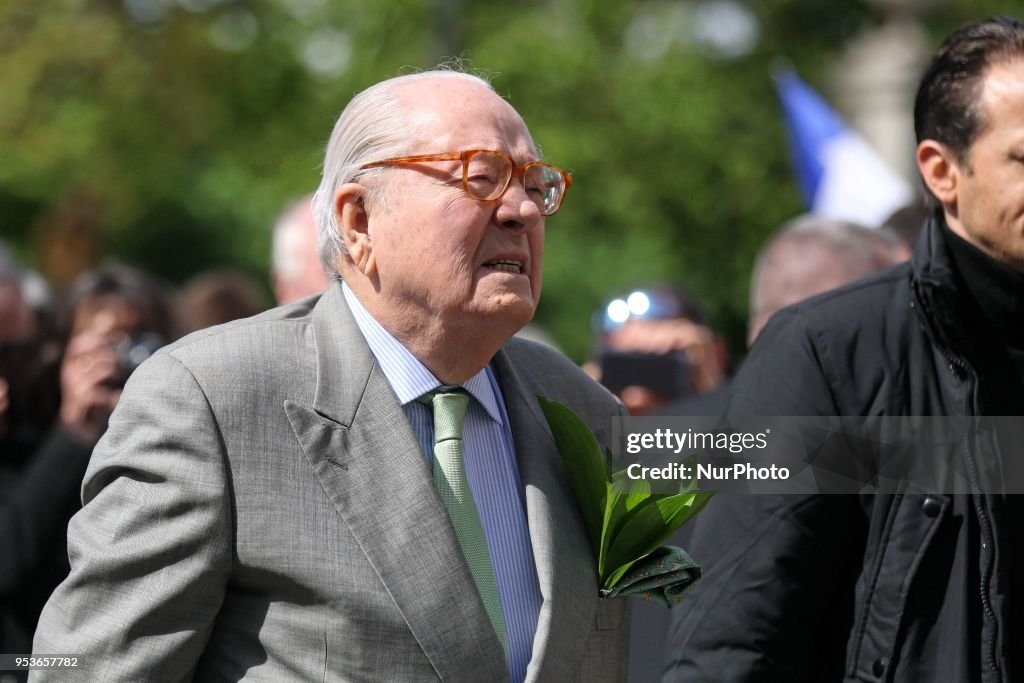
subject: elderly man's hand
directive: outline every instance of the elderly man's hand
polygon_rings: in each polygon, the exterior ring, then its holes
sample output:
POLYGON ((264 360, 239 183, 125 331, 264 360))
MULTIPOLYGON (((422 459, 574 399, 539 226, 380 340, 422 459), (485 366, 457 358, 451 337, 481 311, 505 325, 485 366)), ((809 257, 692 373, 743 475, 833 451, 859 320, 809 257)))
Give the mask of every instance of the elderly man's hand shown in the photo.
POLYGON ((114 386, 121 376, 113 341, 108 335, 86 332, 73 337, 69 343, 61 366, 61 382, 62 396, 59 416, 60 424, 72 438, 84 445, 93 446, 106 430, 107 422, 121 395, 121 389, 114 386))

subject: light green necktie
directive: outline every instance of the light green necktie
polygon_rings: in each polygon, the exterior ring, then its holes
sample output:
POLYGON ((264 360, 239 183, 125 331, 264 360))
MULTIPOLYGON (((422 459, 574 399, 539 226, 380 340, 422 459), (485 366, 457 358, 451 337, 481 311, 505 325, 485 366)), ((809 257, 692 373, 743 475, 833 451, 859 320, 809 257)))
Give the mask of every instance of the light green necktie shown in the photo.
POLYGON ((434 482, 446 507, 460 545, 490 620, 507 656, 508 650, 506 628, 495 576, 482 525, 465 473, 462 431, 470 396, 464 390, 443 388, 424 395, 419 400, 432 408, 434 423, 434 454, 432 472, 434 482))

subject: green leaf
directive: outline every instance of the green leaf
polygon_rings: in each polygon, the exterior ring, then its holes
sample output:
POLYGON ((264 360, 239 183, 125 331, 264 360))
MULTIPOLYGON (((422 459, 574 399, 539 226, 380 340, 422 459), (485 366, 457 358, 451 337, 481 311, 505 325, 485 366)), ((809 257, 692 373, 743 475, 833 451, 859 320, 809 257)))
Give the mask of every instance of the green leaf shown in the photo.
POLYGON ((642 492, 627 494, 623 494, 615 491, 613 483, 609 482, 607 486, 606 505, 601 535, 601 543, 598 564, 598 571, 600 578, 604 579, 609 568, 607 564, 611 543, 619 533, 623 525, 635 511, 650 501, 651 494, 642 492))
MULTIPOLYGON (((612 483, 620 483, 625 475, 624 471, 609 475, 610 454, 602 448, 587 425, 565 405, 537 396, 538 400, 547 420, 585 519, 597 559, 599 582, 603 589, 612 590, 622 577, 666 540, 686 521, 703 507, 712 494, 691 492, 672 494, 652 494, 649 482, 630 482, 629 493, 618 493, 612 483)), ((689 487, 693 482, 684 482, 683 486, 689 487)))
POLYGON ((605 564, 609 549, 610 542, 613 537, 614 523, 621 517, 625 502, 625 496, 615 492, 610 481, 606 486, 606 499, 598 552, 598 571, 599 579, 603 579, 605 572, 605 564))
POLYGON ((642 560, 644 558, 638 558, 619 567, 614 571, 609 574, 602 584, 602 588, 611 590, 633 566, 642 560))
POLYGON ((609 496, 617 496, 616 506, 609 505, 606 517, 606 523, 602 537, 603 562, 598 564, 603 588, 612 588, 621 576, 631 567, 632 563, 616 568, 615 564, 609 564, 611 544, 632 517, 645 507, 653 505, 657 498, 648 491, 623 494, 613 492, 610 484, 609 491, 609 496))
MULTIPOLYGON (((619 529, 608 546, 601 579, 607 579, 606 587, 613 584, 636 561, 650 553, 671 537, 680 526, 704 507, 713 494, 709 493, 684 493, 674 495, 652 496, 649 502, 642 503, 629 513, 629 518, 621 521, 619 529)), ((610 526, 616 526, 614 518, 610 526)))
POLYGON ((639 504, 650 497, 651 493, 651 486, 649 481, 643 479, 637 480, 630 480, 625 469, 613 474, 611 478, 613 486, 618 484, 621 488, 624 481, 631 492, 625 496, 625 509, 628 511, 633 509, 639 504))
POLYGON ((606 502, 609 490, 607 469, 602 448, 587 425, 563 404, 538 396, 538 401, 544 413, 566 468, 571 484, 584 516, 595 553, 601 555, 606 502))
POLYGON ((612 481, 608 484, 607 499, 601 538, 601 549, 598 563, 599 575, 602 580, 602 587, 608 587, 604 581, 607 577, 607 561, 612 540, 617 536, 623 526, 636 510, 651 502, 650 483, 643 480, 629 483, 633 492, 626 494, 619 493, 615 489, 615 483, 627 478, 625 470, 612 474, 612 481))

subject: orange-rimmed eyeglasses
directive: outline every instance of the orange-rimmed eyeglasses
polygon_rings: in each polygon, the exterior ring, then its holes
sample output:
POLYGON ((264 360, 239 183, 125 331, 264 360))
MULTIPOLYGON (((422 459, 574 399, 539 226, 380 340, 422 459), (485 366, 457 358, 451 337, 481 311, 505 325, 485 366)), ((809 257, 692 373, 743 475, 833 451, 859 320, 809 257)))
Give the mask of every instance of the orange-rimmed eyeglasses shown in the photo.
POLYGON ((472 149, 458 152, 418 155, 399 157, 363 164, 359 169, 434 161, 458 160, 462 162, 462 185, 467 194, 480 201, 498 200, 506 191, 513 176, 519 179, 542 215, 549 216, 557 212, 571 183, 571 175, 559 168, 541 161, 531 161, 517 166, 509 156, 501 151, 472 149))

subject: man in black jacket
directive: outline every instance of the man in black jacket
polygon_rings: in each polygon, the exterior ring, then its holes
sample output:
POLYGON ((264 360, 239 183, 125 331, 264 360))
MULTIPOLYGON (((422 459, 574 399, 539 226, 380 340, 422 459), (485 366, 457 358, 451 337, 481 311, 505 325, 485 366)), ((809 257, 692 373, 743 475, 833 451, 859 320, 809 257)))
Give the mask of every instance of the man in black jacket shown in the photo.
MULTIPOLYGON (((1020 497, 983 490, 975 479, 964 493, 909 492, 899 495, 719 496, 698 519, 691 550, 705 564, 705 577, 671 625, 665 681, 958 681, 1004 683, 1023 677, 1024 519, 1020 497)), ((735 415, 971 416, 1024 414, 1024 22, 1002 17, 962 28, 947 38, 924 75, 915 102, 918 166, 935 208, 909 263, 781 311, 766 327, 734 384, 730 412, 735 415)), ((986 454, 1007 463, 1024 460, 1024 441, 1004 438, 986 454)), ((969 472, 985 451, 969 430, 957 454, 969 472)))

